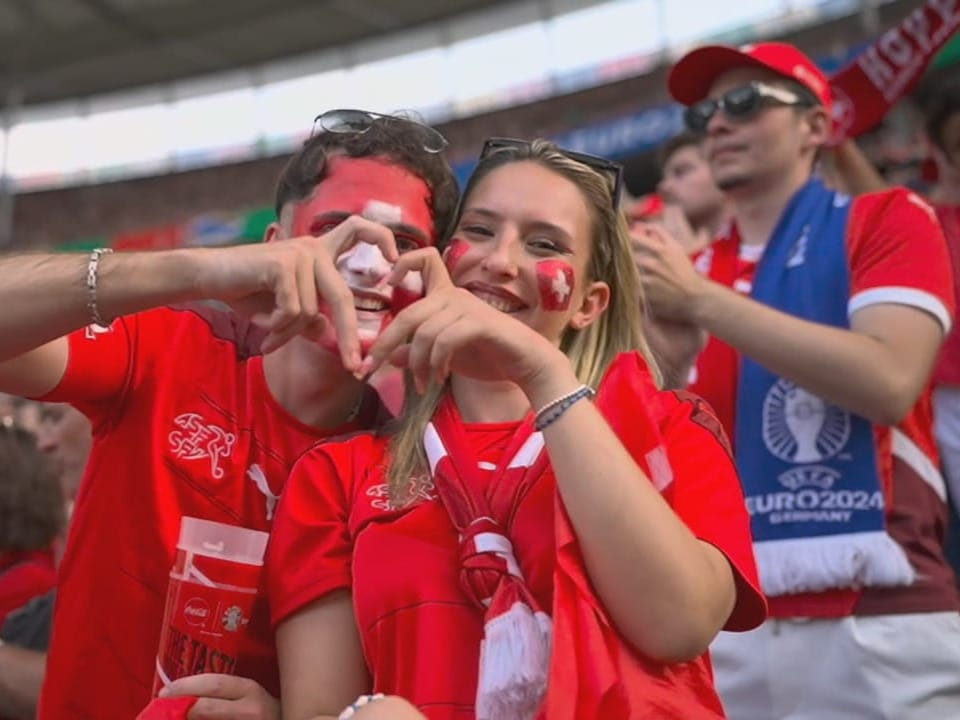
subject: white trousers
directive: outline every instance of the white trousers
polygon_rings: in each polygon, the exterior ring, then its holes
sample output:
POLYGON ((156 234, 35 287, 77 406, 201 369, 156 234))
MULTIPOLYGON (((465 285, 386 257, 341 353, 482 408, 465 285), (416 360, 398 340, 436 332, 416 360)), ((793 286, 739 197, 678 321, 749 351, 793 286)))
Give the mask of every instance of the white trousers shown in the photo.
POLYGON ((758 629, 747 633, 721 633, 711 648, 717 687, 731 720, 960 720, 960 612, 851 617, 825 620, 813 619, 769 620, 758 629))

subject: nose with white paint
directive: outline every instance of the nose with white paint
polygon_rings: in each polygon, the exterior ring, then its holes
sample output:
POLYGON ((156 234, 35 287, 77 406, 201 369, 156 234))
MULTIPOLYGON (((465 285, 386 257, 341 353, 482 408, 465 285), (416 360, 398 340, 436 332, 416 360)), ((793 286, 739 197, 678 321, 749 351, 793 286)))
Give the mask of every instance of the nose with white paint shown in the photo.
POLYGON ((391 266, 377 245, 361 242, 345 254, 343 267, 349 275, 349 279, 359 286, 368 287, 373 287, 379 284, 391 271, 391 266))

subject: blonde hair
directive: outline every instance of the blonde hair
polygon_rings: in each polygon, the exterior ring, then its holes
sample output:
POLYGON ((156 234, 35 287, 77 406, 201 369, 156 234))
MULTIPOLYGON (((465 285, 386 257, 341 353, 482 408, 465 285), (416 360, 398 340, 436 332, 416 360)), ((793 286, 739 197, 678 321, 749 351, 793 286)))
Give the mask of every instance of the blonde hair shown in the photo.
MULTIPOLYGON (((644 357, 659 384, 659 373, 643 332, 641 292, 625 216, 614 208, 612 184, 601 174, 583 163, 568 157, 552 142, 538 138, 527 145, 498 148, 482 159, 467 183, 458 208, 457 223, 471 194, 485 177, 498 168, 513 162, 533 162, 572 181, 583 194, 591 213, 592 240, 586 282, 603 281, 610 286, 609 306, 593 323, 582 329, 566 328, 559 347, 567 355, 576 374, 583 383, 596 388, 615 357, 622 352, 639 351, 644 357)), ((408 502, 411 482, 426 472, 428 467, 422 441, 424 431, 434 414, 446 387, 434 384, 422 395, 414 392, 409 374, 406 379, 405 413, 394 423, 389 456, 388 483, 392 500, 399 505, 408 502)))

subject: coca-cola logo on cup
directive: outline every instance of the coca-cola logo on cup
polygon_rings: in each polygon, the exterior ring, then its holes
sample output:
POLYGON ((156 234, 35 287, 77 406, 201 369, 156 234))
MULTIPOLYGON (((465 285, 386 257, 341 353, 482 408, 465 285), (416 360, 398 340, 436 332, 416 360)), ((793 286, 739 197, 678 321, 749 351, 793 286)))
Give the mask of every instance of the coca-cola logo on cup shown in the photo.
POLYGON ((184 617, 187 623, 194 626, 203 626, 206 622, 210 614, 209 608, 206 602, 199 598, 193 598, 188 601, 184 607, 183 612, 184 617))

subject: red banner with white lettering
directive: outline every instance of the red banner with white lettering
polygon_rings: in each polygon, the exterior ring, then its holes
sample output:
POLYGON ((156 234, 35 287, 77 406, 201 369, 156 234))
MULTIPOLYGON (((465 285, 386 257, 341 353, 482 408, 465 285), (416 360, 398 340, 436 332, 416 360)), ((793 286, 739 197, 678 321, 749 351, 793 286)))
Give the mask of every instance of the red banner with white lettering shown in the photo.
POLYGON ((885 32, 850 64, 831 77, 831 87, 834 98, 834 115, 837 136, 857 137, 878 124, 894 104, 913 89, 936 54, 950 39, 960 26, 960 0, 929 0, 912 12, 898 25, 885 32))

